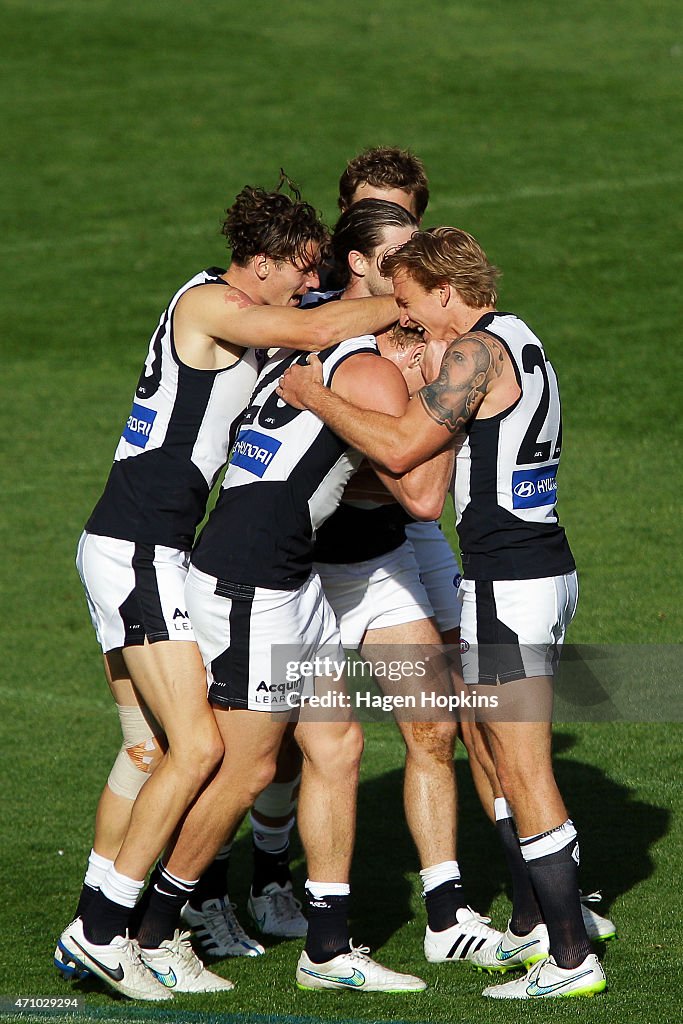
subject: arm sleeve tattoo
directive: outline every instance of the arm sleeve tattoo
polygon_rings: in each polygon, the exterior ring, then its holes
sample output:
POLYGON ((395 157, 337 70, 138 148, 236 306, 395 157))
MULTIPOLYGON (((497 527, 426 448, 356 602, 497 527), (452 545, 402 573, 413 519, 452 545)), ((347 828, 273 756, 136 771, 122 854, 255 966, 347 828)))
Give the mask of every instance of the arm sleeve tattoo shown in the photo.
POLYGON ((440 425, 446 426, 450 433, 456 433, 472 418, 487 392, 490 382, 501 374, 503 367, 503 352, 501 346, 492 336, 477 332, 464 335, 451 343, 444 356, 439 376, 433 383, 421 389, 419 396, 428 415, 440 425))

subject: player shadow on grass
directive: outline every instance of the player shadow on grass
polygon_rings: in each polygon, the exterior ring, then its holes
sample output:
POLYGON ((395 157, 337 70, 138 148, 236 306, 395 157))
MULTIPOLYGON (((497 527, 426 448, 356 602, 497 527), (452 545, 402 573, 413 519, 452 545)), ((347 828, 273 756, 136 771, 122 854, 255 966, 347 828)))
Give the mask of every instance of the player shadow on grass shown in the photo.
MULTIPOLYGON (((570 731, 557 731, 553 738, 556 778, 580 833, 581 851, 580 883, 585 893, 600 889, 605 899, 596 909, 606 915, 613 900, 649 877, 655 868, 649 850, 667 832, 671 815, 667 809, 634 798, 631 790, 592 764, 561 756, 572 749, 576 738, 570 731)), ((414 885, 419 888, 417 855, 405 821, 402 798, 403 769, 398 767, 376 777, 361 780, 358 799, 358 825, 352 872, 352 906, 351 931, 354 938, 378 950, 405 924, 416 919, 421 935, 426 923, 425 910, 413 899, 414 885)), ((456 766, 459 795, 459 858, 467 897, 478 912, 485 913, 500 894, 510 895, 509 879, 495 830, 484 814, 475 791, 466 761, 458 759, 456 766)), ((232 848, 231 877, 235 882, 230 894, 243 907, 251 869, 251 838, 242 835, 232 848)), ((296 829, 292 837, 294 892, 302 896, 306 874, 296 829)), ((502 929, 507 924, 498 911, 492 925, 502 929)), ((266 945, 276 944, 279 940, 268 939, 266 945)))
MULTIPOLYGON (((614 900, 651 876, 655 869, 650 850, 668 831, 671 815, 667 809, 635 798, 631 789, 609 777, 602 769, 566 754, 575 745, 576 737, 569 730, 557 731, 553 735, 554 768, 557 782, 580 835, 581 864, 579 878, 584 894, 599 889, 604 899, 596 908, 600 914, 609 916, 609 909, 614 900)), ((458 761, 460 794, 459 860, 475 907, 483 913, 501 892, 511 895, 509 882, 493 827, 483 816, 466 764, 458 761)), ((496 920, 492 923, 500 928, 505 926, 505 921, 496 920)))

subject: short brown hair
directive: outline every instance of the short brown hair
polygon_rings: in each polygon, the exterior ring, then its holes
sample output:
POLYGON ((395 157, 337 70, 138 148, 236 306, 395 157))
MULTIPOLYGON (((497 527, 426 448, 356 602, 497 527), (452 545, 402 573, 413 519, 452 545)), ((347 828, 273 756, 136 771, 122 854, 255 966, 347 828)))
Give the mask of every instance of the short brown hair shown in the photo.
POLYGON ((227 212, 220 231, 227 239, 231 249, 233 262, 239 266, 244 266, 257 255, 262 253, 279 262, 292 262, 306 258, 306 250, 312 242, 321 247, 323 259, 327 254, 329 243, 329 232, 312 206, 302 201, 298 190, 282 171, 278 188, 269 192, 260 187, 244 186, 227 212), (284 194, 281 190, 285 183, 288 187, 291 195, 284 194))
POLYGON ((422 334, 417 330, 407 327, 403 327, 397 322, 387 336, 387 340, 395 349, 404 351, 413 345, 423 341, 422 334))
POLYGON ((439 227, 430 230, 417 232, 399 249, 389 253, 383 258, 380 269, 383 276, 392 276, 403 270, 424 288, 431 291, 446 281, 456 290, 467 305, 476 308, 496 305, 497 291, 496 284, 501 272, 491 263, 475 238, 463 230, 451 227, 439 227))
POLYGON ((394 147, 375 147, 364 151, 349 162, 339 181, 339 195, 338 204, 341 211, 348 209, 352 204, 355 191, 361 184, 368 184, 376 188, 391 189, 400 189, 411 195, 414 199, 418 219, 422 217, 427 207, 429 199, 428 181, 422 161, 410 151, 394 147))
POLYGON ((357 250, 367 257, 381 244, 386 231, 393 227, 405 227, 417 230, 418 226, 416 219, 404 208, 392 202, 373 199, 364 199, 354 204, 342 213, 334 229, 331 240, 331 249, 334 261, 335 282, 345 289, 352 277, 347 258, 352 250, 357 250))

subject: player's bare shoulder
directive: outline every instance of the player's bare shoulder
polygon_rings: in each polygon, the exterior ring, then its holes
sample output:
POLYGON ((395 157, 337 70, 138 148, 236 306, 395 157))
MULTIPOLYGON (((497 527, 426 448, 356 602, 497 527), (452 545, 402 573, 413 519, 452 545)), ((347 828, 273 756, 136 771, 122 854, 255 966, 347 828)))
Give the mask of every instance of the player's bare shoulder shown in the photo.
POLYGON ((450 344, 446 350, 437 379, 418 393, 426 412, 430 417, 453 433, 463 428, 475 414, 486 396, 504 374, 506 359, 505 349, 496 338, 484 331, 473 331, 460 336, 450 344))
POLYGON ((243 348, 230 340, 230 318, 257 304, 245 292, 229 283, 208 283, 190 290, 183 295, 177 305, 174 318, 174 339, 179 356, 188 365, 201 369, 214 369, 228 367, 240 359, 243 353, 243 348))

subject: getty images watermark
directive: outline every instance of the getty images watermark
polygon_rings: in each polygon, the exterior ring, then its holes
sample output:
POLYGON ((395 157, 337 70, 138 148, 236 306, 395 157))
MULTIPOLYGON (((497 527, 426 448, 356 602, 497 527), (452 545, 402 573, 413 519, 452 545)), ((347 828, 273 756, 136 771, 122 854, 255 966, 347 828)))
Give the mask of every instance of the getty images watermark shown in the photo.
POLYGON ((451 712, 463 708, 498 707, 498 696, 476 694, 463 687, 460 691, 448 693, 437 692, 427 686, 434 663, 433 656, 415 660, 360 660, 348 657, 336 658, 327 655, 307 661, 289 660, 285 666, 286 687, 276 692, 284 692, 285 703, 291 708, 305 707, 327 709, 336 708, 393 712, 415 709, 445 710, 451 712), (316 680, 331 680, 335 685, 345 681, 350 684, 359 681, 395 684, 410 681, 415 692, 409 693, 377 692, 366 688, 334 689, 322 687, 320 693, 312 692, 316 680))
POLYGON ((422 645, 386 645, 364 648, 362 657, 356 652, 345 652, 339 647, 322 648, 306 658, 298 645, 272 647, 272 680, 263 680, 251 691, 255 705, 280 713, 285 711, 321 720, 351 712, 357 717, 376 720, 385 716, 426 721, 452 717, 482 709, 496 709, 499 697, 496 693, 477 694, 463 684, 458 684, 452 668, 459 663, 459 651, 451 648, 422 645))
POLYGON ((679 681, 683 668, 682 645, 565 645, 561 652, 553 645, 509 645, 450 646, 393 644, 363 647, 362 654, 333 645, 312 652, 296 644, 272 646, 270 678, 252 682, 251 707, 321 720, 352 714, 362 720, 438 721, 453 718, 483 721, 683 721, 683 706, 679 681))

